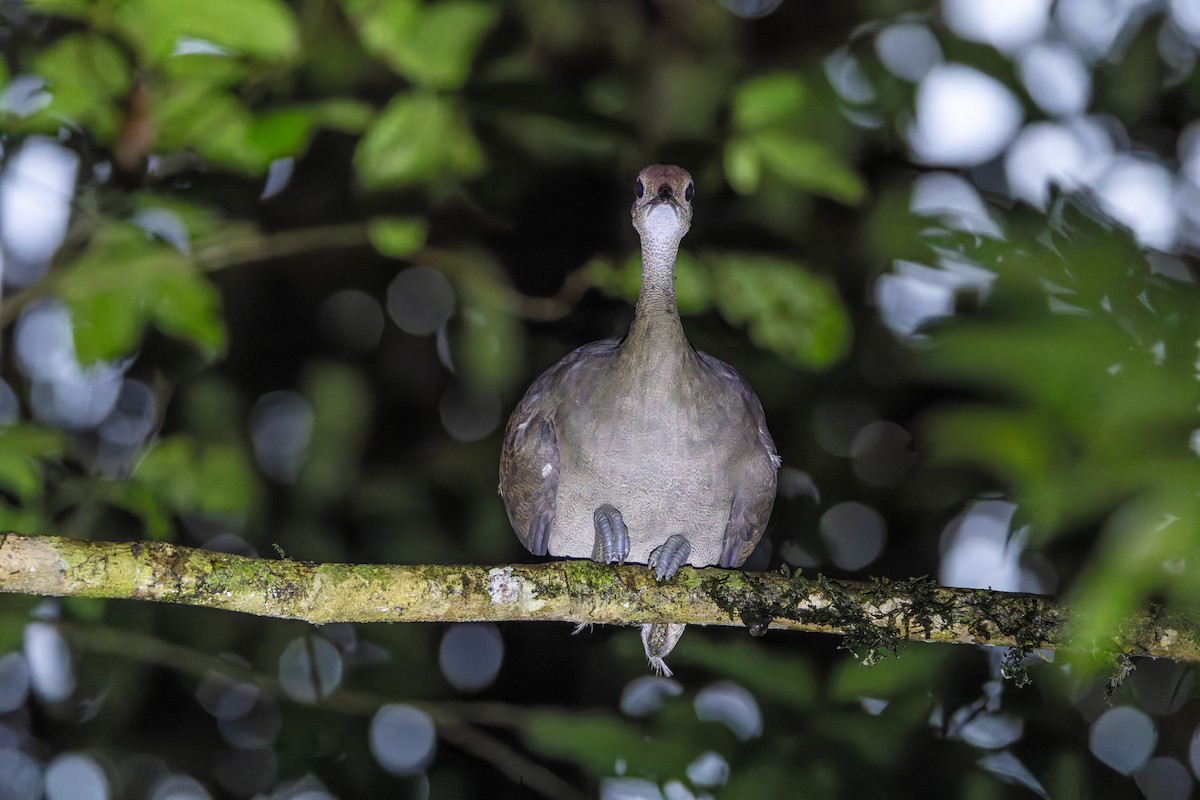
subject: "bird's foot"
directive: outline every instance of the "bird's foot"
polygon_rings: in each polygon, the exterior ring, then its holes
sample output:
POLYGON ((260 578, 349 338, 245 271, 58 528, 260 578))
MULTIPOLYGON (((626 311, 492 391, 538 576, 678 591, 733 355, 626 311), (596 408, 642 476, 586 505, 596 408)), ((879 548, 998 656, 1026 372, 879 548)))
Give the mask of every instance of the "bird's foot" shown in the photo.
POLYGON ((672 670, 667 666, 664 659, 674 647, 687 626, 681 623, 653 623, 642 626, 641 636, 650 667, 657 675, 669 677, 673 674, 672 670))
POLYGON ((678 534, 673 534, 663 544, 651 551, 648 564, 656 580, 660 582, 671 578, 676 574, 682 565, 686 563, 690 554, 691 544, 685 536, 678 534))
POLYGON ((602 563, 614 563, 623 564, 630 552, 630 543, 628 529, 620 513, 613 505, 607 503, 598 507, 594 513, 595 541, 592 560, 602 563))

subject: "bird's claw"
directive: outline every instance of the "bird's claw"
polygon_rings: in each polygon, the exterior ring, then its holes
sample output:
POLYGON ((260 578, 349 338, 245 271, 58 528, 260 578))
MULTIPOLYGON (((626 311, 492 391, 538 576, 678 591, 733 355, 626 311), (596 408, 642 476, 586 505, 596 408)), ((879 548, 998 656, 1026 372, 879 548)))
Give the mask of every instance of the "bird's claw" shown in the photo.
POLYGON ((613 506, 607 503, 598 507, 594 513, 594 524, 596 535, 592 559, 598 562, 623 564, 630 551, 630 543, 628 530, 620 512, 613 506))
POLYGON ((691 548, 690 542, 684 535, 674 534, 667 539, 663 544, 651 551, 648 564, 657 582, 672 578, 687 561, 691 548))

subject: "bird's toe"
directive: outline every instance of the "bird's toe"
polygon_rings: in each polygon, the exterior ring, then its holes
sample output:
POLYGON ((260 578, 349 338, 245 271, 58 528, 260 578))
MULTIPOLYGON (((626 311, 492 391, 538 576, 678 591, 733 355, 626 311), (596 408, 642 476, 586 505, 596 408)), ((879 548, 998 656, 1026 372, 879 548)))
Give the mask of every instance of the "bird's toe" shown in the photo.
POLYGON ((614 563, 623 564, 630 551, 629 533, 620 511, 610 504, 606 503, 598 507, 594 513, 595 541, 592 559, 601 563, 614 563))
POLYGON ((672 578, 687 561, 690 555, 691 547, 690 541, 684 536, 679 534, 673 534, 663 544, 651 551, 648 564, 656 580, 660 582, 672 578))

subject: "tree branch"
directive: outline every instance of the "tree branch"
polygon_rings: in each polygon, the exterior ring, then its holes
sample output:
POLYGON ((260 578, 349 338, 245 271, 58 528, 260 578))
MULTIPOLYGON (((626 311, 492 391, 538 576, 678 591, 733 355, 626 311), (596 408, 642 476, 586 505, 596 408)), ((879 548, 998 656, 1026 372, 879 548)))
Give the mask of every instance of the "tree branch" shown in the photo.
MULTIPOLYGON (((9 593, 129 599, 186 604, 314 623, 353 622, 552 621, 630 625, 663 621, 705 625, 748 625, 754 633, 770 628, 841 634, 848 649, 870 662, 904 639, 1014 647, 1021 653, 1064 645, 1069 611, 1048 597, 936 586, 929 578, 864 582, 685 567, 675 579, 657 585, 644 567, 600 565, 586 560, 561 560, 538 564, 497 566, 320 564, 252 558, 154 542, 105 543, 9 533, 0 537, 0 591, 9 593)), ((1112 637, 1120 652, 1200 663, 1200 628, 1195 619, 1150 610, 1126 621, 1112 637)))

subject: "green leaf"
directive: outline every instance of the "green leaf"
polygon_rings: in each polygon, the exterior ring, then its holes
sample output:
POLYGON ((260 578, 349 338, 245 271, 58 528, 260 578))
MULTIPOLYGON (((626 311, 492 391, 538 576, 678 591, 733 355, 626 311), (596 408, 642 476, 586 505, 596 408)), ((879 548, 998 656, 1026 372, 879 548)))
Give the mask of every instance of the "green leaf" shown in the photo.
POLYGON ((617 150, 619 137, 612 125, 589 118, 580 118, 506 108, 489 115, 488 122, 512 141, 540 160, 553 161, 577 158, 612 158, 617 150))
POLYGON ((780 130, 758 132, 752 140, 767 170, 793 186, 811 193, 852 204, 860 202, 865 192, 861 179, 845 161, 821 141, 799 137, 794 132, 780 130))
POLYGON ((637 726, 614 716, 602 716, 598 714, 559 713, 544 711, 530 714, 522 729, 523 737, 530 748, 548 757, 570 761, 596 776, 611 775, 617 760, 624 760, 629 774, 651 776, 682 774, 687 765, 695 756, 688 742, 679 738, 649 738, 637 726))
POLYGON ((127 511, 140 519, 142 523, 145 537, 157 541, 166 541, 172 539, 174 529, 171 510, 155 492, 144 484, 133 481, 121 481, 107 485, 106 500, 113 505, 127 511))
POLYGON ((32 70, 46 81, 51 102, 36 115, 49 118, 58 126, 64 119, 89 130, 100 141, 109 142, 115 137, 121 116, 118 100, 129 92, 132 80, 130 68, 120 50, 106 38, 91 33, 78 33, 63 37, 36 56, 32 64, 32 70))
MULTIPOLYGON (((713 281, 707 265, 686 252, 681 251, 677 257, 675 271, 675 288, 677 304, 682 314, 701 313, 713 305, 713 281)), ((589 280, 594 286, 611 295, 624 298, 633 304, 639 295, 641 280, 641 258, 635 253, 618 267, 605 259, 595 259, 587 264, 589 280)))
POLYGON ((943 666, 953 655, 948 649, 926 644, 909 644, 900 657, 882 660, 867 668, 852 659, 843 660, 837 665, 827 689, 832 700, 844 703, 855 702, 864 697, 891 700, 909 694, 923 694, 936 685, 943 666))
POLYGON ((423 218, 386 218, 382 217, 371 220, 368 230, 368 237, 377 251, 383 255, 394 258, 403 258, 417 251, 424 245, 428 224, 423 218))
POLYGON ((618 265, 604 258, 596 258, 589 262, 586 267, 589 283, 609 295, 623 298, 631 302, 635 301, 639 293, 641 276, 639 259, 635 256, 625 260, 622 264, 618 265))
POLYGON ((1072 610, 1070 635, 1079 639, 1085 654, 1092 648, 1101 661, 1090 665, 1096 668, 1111 667, 1110 653, 1105 645, 1154 594, 1168 599, 1166 610, 1180 609, 1190 614, 1195 608, 1200 595, 1191 566, 1200 558, 1200 499, 1195 489, 1200 483, 1200 467, 1190 461, 1164 470, 1165 480, 1118 510, 1105 524, 1098 550, 1074 586, 1068 602, 1072 610))
POLYGON ((366 129, 375 115, 374 107, 364 102, 347 98, 335 98, 312 105, 313 118, 318 126, 347 133, 360 133, 366 129))
POLYGON ((246 132, 247 142, 266 159, 273 160, 284 157, 298 155, 307 145, 316 122, 314 113, 307 109, 294 107, 269 111, 257 116, 250 123, 246 132))
POLYGON ((86 19, 93 11, 96 5, 90 0, 26 0, 25 5, 32 11, 37 13, 57 15, 75 19, 86 19))
POLYGON ((492 388, 508 386, 516 376, 517 370, 523 356, 523 329, 511 314, 509 288, 497 266, 481 257, 473 257, 458 264, 450 276, 462 299, 463 312, 462 317, 461 340, 458 350, 463 362, 464 373, 492 388))
POLYGON ((187 234, 188 241, 194 244, 204 239, 220 235, 225 236, 230 235, 231 222, 213 206, 190 202, 181 196, 167 196, 146 191, 128 196, 133 210, 137 212, 151 212, 155 214, 166 214, 178 219, 187 234))
MULTIPOLYGON (((0 503, 0 531, 18 531, 24 533, 32 533, 49 530, 50 522, 45 514, 39 509, 11 508, 0 503)), ((0 627, 4 623, 0 622, 0 627)))
POLYGON ((369 189, 394 188, 446 174, 465 176, 478 172, 483 164, 483 154, 468 127, 448 101, 433 94, 422 92, 412 92, 395 97, 373 122, 360 142, 355 154, 355 168, 361 184, 369 189))
POLYGON ((111 359, 128 354, 137 344, 145 324, 152 323, 166 334, 178 336, 196 345, 207 358, 214 358, 225 346, 225 331, 218 314, 216 290, 186 258, 162 243, 151 241, 143 231, 132 226, 111 224, 97 230, 87 250, 69 266, 58 283, 58 294, 72 315, 77 355, 84 365, 100 359, 111 359))
POLYGON ((724 170, 730 186, 739 194, 751 194, 756 191, 761 180, 762 168, 762 158, 754 142, 746 137, 736 137, 729 140, 724 153, 724 170))
POLYGON ((190 381, 179 399, 179 413, 183 427, 205 442, 234 446, 243 440, 240 426, 229 426, 229 419, 244 419, 247 409, 238 390, 231 380, 213 371, 207 371, 195 380, 190 381))
POLYGON ((176 82, 171 92, 163 95, 150 108, 157 132, 156 149, 169 151, 190 149, 211 162, 251 174, 262 174, 274 157, 257 145, 252 136, 254 117, 233 95, 221 89, 213 89, 203 81, 176 82))
MULTIPOLYGON (((707 266, 699 260, 686 252, 680 252, 677 257, 675 268, 675 290, 677 305, 681 314, 699 313, 710 308, 713 302, 713 280, 707 266)), ((640 258, 638 264, 640 269, 640 258)))
POLYGON ((31 425, 0 426, 0 487, 12 494, 22 503, 28 505, 42 496, 44 474, 43 459, 60 457, 65 447, 63 435, 59 432, 31 425))
POLYGON ((699 665, 734 680, 751 691, 758 698, 775 700, 796 708, 809 708, 815 702, 818 690, 817 679, 811 664, 802 657, 781 654, 767 650, 750 641, 720 642, 697 636, 684 637, 677 651, 677 657, 681 662, 699 665))
POLYGON ((205 0, 201 2, 186 0, 125 0, 117 5, 114 15, 115 26, 131 41, 137 42, 146 58, 151 62, 168 61, 181 37, 202 40, 237 53, 264 60, 279 60, 291 58, 299 52, 300 38, 297 21, 286 4, 277 0, 205 0))
POLYGON ((253 65, 244 60, 217 54, 200 52, 183 54, 172 57, 162 65, 161 69, 168 82, 165 86, 154 86, 157 97, 150 107, 153 112, 154 106, 172 98, 180 91, 231 89, 249 77, 253 70, 253 65))
POLYGON ((387 63, 413 83, 426 88, 446 90, 459 88, 464 82, 480 39, 495 20, 497 10, 492 4, 467 0, 448 0, 434 4, 411 0, 391 0, 387 3, 368 0, 343 0, 347 15, 355 26, 366 50, 387 63))
POLYGON ((241 451, 233 446, 205 444, 184 435, 177 435, 157 442, 138 465, 130 479, 134 485, 148 491, 156 501, 177 512, 195 512, 214 515, 243 514, 249 509, 256 485, 254 475, 241 451))
POLYGON ((737 88, 732 105, 732 118, 737 129, 744 132, 754 131, 781 124, 794 122, 803 114, 806 104, 808 89, 800 76, 788 73, 780 73, 750 80, 737 88))
POLYGON ((371 425, 373 397, 363 374, 356 369, 334 363, 319 363, 307 369, 303 382, 303 394, 309 400, 313 413, 313 422, 307 457, 299 477, 298 490, 308 508, 342 499, 359 477, 358 467, 371 425))
POLYGON ((716 307, 731 324, 747 324, 751 340, 799 365, 818 369, 830 366, 843 356, 849 348, 851 331, 848 316, 835 290, 825 281, 813 275, 797 264, 749 254, 731 254, 706 258, 714 278, 716 307))

